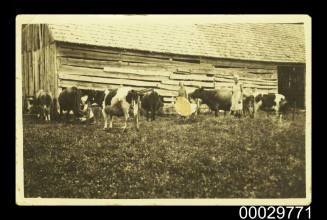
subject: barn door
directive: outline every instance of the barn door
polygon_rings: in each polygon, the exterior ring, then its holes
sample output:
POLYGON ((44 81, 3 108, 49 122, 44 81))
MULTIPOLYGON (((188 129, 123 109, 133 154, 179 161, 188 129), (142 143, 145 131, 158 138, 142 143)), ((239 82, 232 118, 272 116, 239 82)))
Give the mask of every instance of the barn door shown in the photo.
POLYGON ((305 108, 305 67, 303 66, 279 66, 278 69, 278 93, 283 94, 292 105, 296 105, 297 108, 305 108))

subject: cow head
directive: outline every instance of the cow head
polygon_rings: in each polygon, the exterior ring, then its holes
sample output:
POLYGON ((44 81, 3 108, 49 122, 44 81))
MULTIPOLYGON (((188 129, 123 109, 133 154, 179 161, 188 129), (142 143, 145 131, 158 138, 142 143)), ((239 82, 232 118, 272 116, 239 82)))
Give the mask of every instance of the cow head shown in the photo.
POLYGON ((255 98, 255 102, 257 103, 261 101, 263 99, 263 95, 262 94, 258 94, 255 98))
POLYGON ((254 108, 255 99, 253 95, 247 95, 245 96, 244 94, 243 99, 243 105, 244 113, 249 113, 250 117, 253 118, 254 116, 255 106, 254 108))
POLYGON ((76 87, 72 87, 70 88, 71 90, 74 104, 73 106, 74 110, 72 111, 74 111, 74 115, 77 117, 80 117, 84 114, 82 114, 80 109, 81 103, 81 96, 82 98, 81 90, 80 90, 76 87))
POLYGON ((203 87, 196 89, 192 94, 191 92, 189 96, 191 99, 195 99, 194 100, 199 98, 202 99, 203 99, 204 94, 205 96, 205 91, 203 87))
POLYGON ((281 112, 285 112, 289 110, 290 108, 290 106, 289 101, 288 103, 285 97, 284 97, 280 99, 279 107, 279 111, 281 112))
POLYGON ((256 113, 262 105, 263 103, 263 94, 259 94, 255 96, 254 101, 254 113, 256 113))
POLYGON ((27 97, 26 99, 25 97, 24 104, 24 112, 29 113, 31 113, 33 109, 34 105, 34 97, 27 97))
POLYGON ((126 97, 126 101, 130 104, 131 108, 132 111, 134 116, 138 115, 139 110, 140 106, 140 98, 141 98, 137 91, 135 90, 130 90, 127 95, 126 97))
POLYGON ((127 95, 126 97, 126 101, 131 105, 131 107, 133 114, 135 122, 136 129, 139 130, 139 111, 141 107, 140 108, 141 103, 140 98, 141 98, 139 94, 138 94, 136 90, 130 90, 127 95))
POLYGON ((132 104, 133 99, 135 102, 135 100, 137 101, 139 95, 138 94, 136 90, 130 90, 127 95, 126 97, 126 101, 130 104, 132 104))

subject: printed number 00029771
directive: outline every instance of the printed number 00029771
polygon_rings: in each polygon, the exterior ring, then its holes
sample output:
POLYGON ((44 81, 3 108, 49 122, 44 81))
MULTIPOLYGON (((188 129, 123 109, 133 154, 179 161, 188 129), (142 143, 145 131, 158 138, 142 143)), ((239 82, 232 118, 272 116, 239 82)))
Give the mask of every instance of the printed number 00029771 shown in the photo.
POLYGON ((249 207, 243 206, 239 208, 239 217, 242 219, 249 219, 247 218, 253 219, 257 218, 262 219, 303 219, 303 218, 307 219, 311 219, 311 212, 310 205, 306 208, 302 206, 295 206, 297 207, 291 206, 284 207, 282 206, 277 207, 272 206, 266 207, 262 206, 258 207, 253 206, 249 207))

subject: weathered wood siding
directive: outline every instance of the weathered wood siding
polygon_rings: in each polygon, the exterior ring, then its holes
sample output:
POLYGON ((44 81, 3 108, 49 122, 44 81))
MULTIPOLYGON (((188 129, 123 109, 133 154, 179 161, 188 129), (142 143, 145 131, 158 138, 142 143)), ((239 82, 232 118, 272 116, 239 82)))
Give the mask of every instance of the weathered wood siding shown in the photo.
POLYGON ((192 92, 199 86, 211 89, 223 87, 231 88, 233 82, 232 75, 236 73, 240 76, 240 80, 246 89, 255 89, 259 92, 278 92, 277 73, 277 65, 237 61, 237 62, 199 58, 193 58, 174 55, 169 56, 147 52, 138 52, 99 48, 88 46, 84 46, 62 43, 57 43, 56 53, 57 61, 59 83, 58 87, 76 86, 82 89, 95 89, 102 90, 105 88, 117 88, 121 85, 130 86, 136 89, 152 88, 164 97, 164 101, 168 103, 173 102, 179 88, 179 82, 183 82, 187 91, 192 92))
POLYGON ((56 47, 54 42, 48 29, 47 25, 41 24, 30 24, 22 26, 22 70, 23 96, 35 96, 36 92, 41 89, 51 92, 53 94, 55 93, 57 86, 57 80, 55 66, 55 53, 56 47))

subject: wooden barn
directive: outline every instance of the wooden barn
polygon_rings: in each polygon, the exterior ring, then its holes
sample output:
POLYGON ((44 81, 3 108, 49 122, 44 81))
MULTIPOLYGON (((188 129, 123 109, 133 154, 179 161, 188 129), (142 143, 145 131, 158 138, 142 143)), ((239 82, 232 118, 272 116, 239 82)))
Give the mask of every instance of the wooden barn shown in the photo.
POLYGON ((205 24, 183 25, 159 25, 149 24, 109 25, 97 24, 93 25, 71 24, 60 25, 54 24, 30 24, 22 26, 22 64, 23 96, 33 96, 40 88, 56 94, 57 89, 72 86, 84 89, 104 90, 105 88, 114 89, 121 85, 130 86, 136 89, 152 88, 164 97, 165 105, 169 107, 174 101, 177 94, 179 82, 183 82, 189 93, 200 86, 210 89, 221 87, 232 87, 232 74, 238 74, 242 83, 246 89, 264 93, 277 92, 284 94, 288 99, 296 101, 298 107, 304 107, 305 67, 304 26, 300 24, 205 24))

